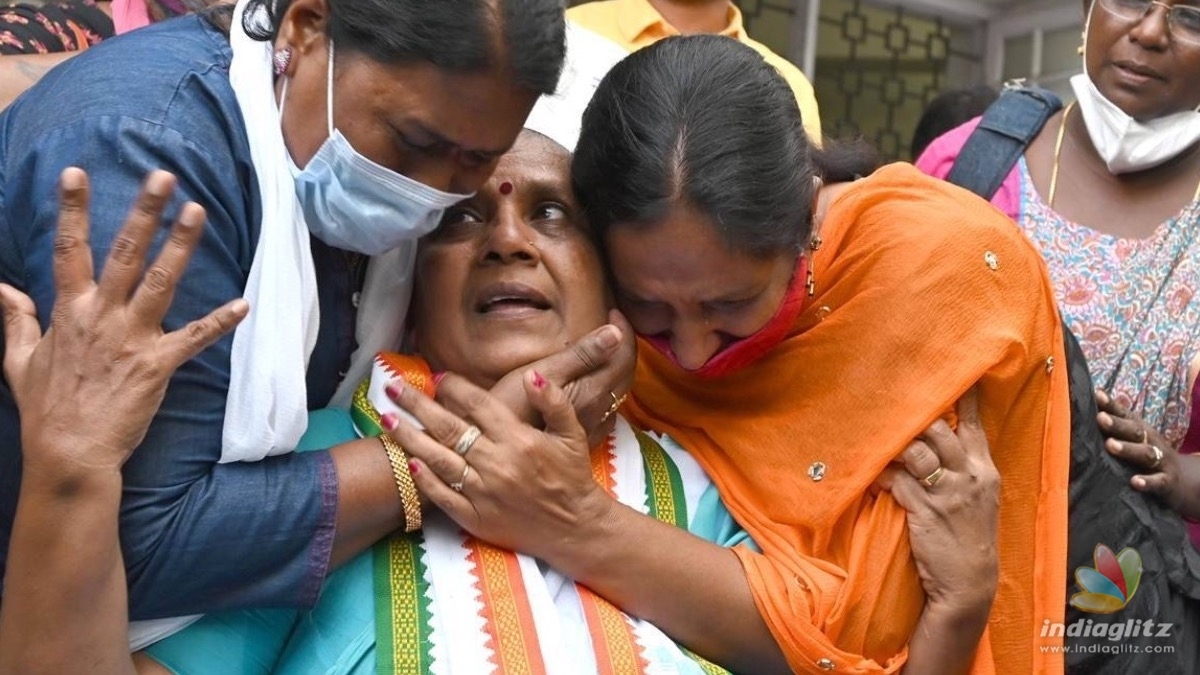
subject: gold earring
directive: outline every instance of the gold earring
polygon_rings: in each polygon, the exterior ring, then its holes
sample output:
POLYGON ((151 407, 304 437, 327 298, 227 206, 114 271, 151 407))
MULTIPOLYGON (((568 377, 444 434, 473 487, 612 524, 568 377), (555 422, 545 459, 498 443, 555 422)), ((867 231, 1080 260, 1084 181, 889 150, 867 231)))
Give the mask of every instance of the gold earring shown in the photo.
POLYGON ((810 241, 809 247, 813 251, 818 251, 823 244, 823 239, 818 235, 814 235, 810 241))
POLYGON ((815 294, 815 280, 811 266, 808 266, 806 273, 806 289, 808 297, 813 297, 815 294))

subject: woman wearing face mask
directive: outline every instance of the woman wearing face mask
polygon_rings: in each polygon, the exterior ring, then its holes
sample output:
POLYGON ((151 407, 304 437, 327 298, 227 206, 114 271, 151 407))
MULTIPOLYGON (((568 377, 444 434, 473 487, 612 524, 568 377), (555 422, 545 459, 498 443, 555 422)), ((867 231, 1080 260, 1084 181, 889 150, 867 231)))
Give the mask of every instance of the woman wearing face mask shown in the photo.
POLYGON ((676 437, 708 473, 734 517, 760 548, 727 549, 660 536, 645 520, 537 457, 562 450, 564 439, 506 429, 502 412, 468 384, 450 374, 439 384, 438 407, 408 387, 396 399, 431 431, 423 434, 402 422, 394 434, 417 460, 416 487, 462 526, 482 538, 538 555, 629 611, 738 672, 863 673, 998 672, 1053 674, 1062 671, 1061 637, 1039 634, 1044 621, 1061 622, 1064 610, 1069 414, 1063 336, 1049 280, 1036 250, 996 211, 964 191, 897 164, 850 183, 873 167, 861 157, 813 150, 806 139, 795 102, 780 76, 749 49, 719 37, 670 38, 627 57, 608 74, 588 108, 572 168, 577 193, 604 249, 618 304, 641 337, 637 384, 624 412, 646 428, 676 437), (930 422, 951 414, 956 400, 977 384, 982 422, 1001 481, 999 536, 985 546, 910 545, 906 528, 933 529, 950 514, 926 500, 979 482, 972 468, 909 443, 930 422), (956 575, 981 595, 932 583, 921 557, 962 565, 956 575), (713 596, 747 616, 722 638, 711 634, 713 596), (910 488, 880 493, 874 486, 900 460, 910 488), (465 462, 451 448, 471 423, 484 429, 465 462), (999 582, 974 565, 993 547, 999 557, 999 582), (753 661, 739 661, 734 635, 759 645, 753 661))
MULTIPOLYGON (((34 297, 45 325, 56 293, 51 268, 59 175, 69 208, 87 210, 99 256, 115 249, 125 265, 142 259, 148 251, 115 235, 127 203, 148 171, 165 168, 146 179, 141 211, 174 213, 185 199, 200 203, 207 211, 206 231, 164 324, 175 329, 233 297, 244 296, 252 310, 237 330, 179 369, 143 442, 149 448, 126 466, 122 526, 133 619, 150 619, 243 606, 302 606, 314 602, 325 572, 406 522, 388 458, 378 441, 365 441, 325 452, 290 455, 305 427, 307 409, 349 399, 352 383, 362 379, 375 352, 398 345, 401 320, 386 321, 405 300, 417 238, 434 228, 444 208, 477 189, 512 142, 537 95, 553 90, 563 55, 562 7, 556 1, 241 0, 229 16, 228 8, 159 24, 90 50, 51 75, 0 116, 0 280, 34 297)), ((6 387, 0 387, 0 544, 7 545, 20 475, 21 446, 15 405, 6 387)), ((609 391, 620 393, 632 359, 627 356, 575 384, 593 425, 610 405, 609 391)), ((580 346, 589 364, 603 365, 619 332, 609 327, 580 346)), ((565 349, 547 367, 548 378, 578 376, 577 351, 565 349)), ((79 434, 88 434, 83 411, 103 411, 105 401, 66 399, 41 403, 80 410, 79 434)), ((172 621, 167 628, 134 624, 135 645, 180 625, 172 621)), ((519 380, 498 385, 510 401, 524 400, 519 380)))
MULTIPOLYGON (((1196 381, 1200 364, 1200 148, 1200 7, 1193 2, 1136 0, 1085 0, 1084 72, 1070 81, 1077 100, 1048 120, 992 200, 1032 238, 1046 259, 1065 321, 1080 342, 1099 393, 1101 426, 1110 437, 1107 450, 1132 466, 1138 474, 1129 479, 1134 490, 1158 494, 1185 518, 1200 518, 1200 458, 1176 453, 1200 450, 1196 381)), ((937 139, 916 163, 929 174, 945 177, 959 155, 977 120, 937 139)))

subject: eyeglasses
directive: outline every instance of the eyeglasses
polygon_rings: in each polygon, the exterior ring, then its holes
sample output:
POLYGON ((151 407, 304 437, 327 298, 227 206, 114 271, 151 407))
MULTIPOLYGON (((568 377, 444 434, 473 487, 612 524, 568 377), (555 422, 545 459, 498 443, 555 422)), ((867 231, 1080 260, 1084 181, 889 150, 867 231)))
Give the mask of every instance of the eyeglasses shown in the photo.
POLYGON ((1158 0, 1099 0, 1101 6, 1111 14, 1130 22, 1137 22, 1146 18, 1156 5, 1161 6, 1167 10, 1167 20, 1171 37, 1181 43, 1192 45, 1200 45, 1200 8, 1180 5, 1172 6, 1158 0))

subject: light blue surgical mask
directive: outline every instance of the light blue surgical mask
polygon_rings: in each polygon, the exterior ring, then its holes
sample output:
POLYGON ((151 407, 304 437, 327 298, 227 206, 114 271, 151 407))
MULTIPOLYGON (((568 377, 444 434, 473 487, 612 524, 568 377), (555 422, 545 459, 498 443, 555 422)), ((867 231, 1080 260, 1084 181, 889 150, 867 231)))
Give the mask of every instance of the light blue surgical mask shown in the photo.
MULTIPOLYGON (((334 46, 330 41, 327 83, 327 120, 329 136, 304 168, 299 170, 292 161, 296 193, 309 231, 330 246, 367 255, 380 255, 406 241, 415 240, 436 228, 445 209, 471 196, 442 192, 382 166, 359 154, 333 123, 333 72, 334 46)), ((280 114, 281 120, 289 83, 285 80, 281 97, 280 114)))

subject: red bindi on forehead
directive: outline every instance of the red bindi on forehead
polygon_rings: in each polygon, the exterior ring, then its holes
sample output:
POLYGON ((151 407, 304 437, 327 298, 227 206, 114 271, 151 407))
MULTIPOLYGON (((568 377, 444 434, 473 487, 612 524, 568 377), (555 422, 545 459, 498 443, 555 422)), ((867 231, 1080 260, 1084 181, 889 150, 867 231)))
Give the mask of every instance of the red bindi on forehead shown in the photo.
POLYGON ((509 195, 513 190, 513 184, 508 181, 503 181, 499 187, 499 191, 501 195, 509 195))

